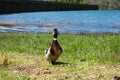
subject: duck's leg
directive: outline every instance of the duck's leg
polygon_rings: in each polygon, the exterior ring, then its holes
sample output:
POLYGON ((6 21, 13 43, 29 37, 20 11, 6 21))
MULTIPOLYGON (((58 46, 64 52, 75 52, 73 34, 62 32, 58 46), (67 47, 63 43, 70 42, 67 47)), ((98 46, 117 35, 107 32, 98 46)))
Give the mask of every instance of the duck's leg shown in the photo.
POLYGON ((53 65, 53 63, 50 59, 49 63, 52 65, 53 65))
POLYGON ((51 62, 54 64, 56 64, 56 61, 51 62))

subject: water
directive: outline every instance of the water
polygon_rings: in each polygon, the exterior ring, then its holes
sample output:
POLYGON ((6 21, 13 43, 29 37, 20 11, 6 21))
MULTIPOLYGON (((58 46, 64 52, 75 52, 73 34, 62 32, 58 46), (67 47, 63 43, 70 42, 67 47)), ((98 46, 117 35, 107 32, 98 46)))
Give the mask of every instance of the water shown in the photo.
POLYGON ((47 33, 51 32, 53 28, 57 28, 58 29, 60 33, 69 33, 73 34, 86 33, 109 33, 107 32, 115 33, 119 33, 120 31, 120 10, 106 10, 102 11, 68 11, 50 12, 38 12, 24 13, 10 14, 4 15, 0 15, 0 32, 20 32, 37 33, 47 33), (13 25, 7 25, 8 23, 13 25), (4 24, 1 24, 2 23, 4 24))

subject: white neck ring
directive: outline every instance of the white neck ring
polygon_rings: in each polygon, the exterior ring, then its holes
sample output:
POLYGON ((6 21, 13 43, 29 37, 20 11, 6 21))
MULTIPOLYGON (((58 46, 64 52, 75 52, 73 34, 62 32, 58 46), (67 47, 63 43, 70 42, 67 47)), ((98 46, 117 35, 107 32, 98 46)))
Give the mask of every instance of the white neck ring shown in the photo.
POLYGON ((53 38, 53 40, 57 40, 57 38, 53 38))

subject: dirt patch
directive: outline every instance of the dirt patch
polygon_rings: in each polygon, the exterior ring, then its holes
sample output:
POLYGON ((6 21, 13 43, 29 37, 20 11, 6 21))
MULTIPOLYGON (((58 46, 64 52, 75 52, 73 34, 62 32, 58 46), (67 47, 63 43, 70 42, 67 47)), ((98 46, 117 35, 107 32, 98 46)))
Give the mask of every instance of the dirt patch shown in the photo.
POLYGON ((29 77, 29 78, 34 80, 34 77, 37 80, 54 80, 52 79, 57 80, 97 80, 95 79, 103 80, 101 79, 107 80, 111 80, 115 78, 113 77, 118 78, 120 73, 119 74, 120 68, 119 68, 120 66, 118 65, 111 65, 113 64, 105 65, 101 65, 103 66, 96 64, 92 64, 94 65, 88 64, 87 63, 87 62, 82 63, 82 62, 78 64, 73 63, 61 62, 56 62, 56 64, 54 65, 50 65, 47 61, 43 58, 39 56, 29 55, 11 55, 9 60, 11 61, 11 63, 9 62, 7 69, 9 75, 12 76, 17 77, 15 76, 20 77, 24 76, 29 77))
POLYGON ((17 74, 22 73, 24 75, 26 75, 33 78, 38 77, 36 78, 41 77, 42 77, 45 78, 46 76, 54 73, 54 71, 49 69, 50 68, 41 68, 35 65, 21 65, 19 66, 15 66, 17 67, 10 68, 10 72, 15 73, 13 74, 19 73, 17 74), (44 76, 45 77, 43 77, 43 76, 44 76))
POLYGON ((18 74, 19 77, 26 76, 30 77, 31 78, 37 78, 39 80, 39 78, 43 80, 49 77, 49 75, 55 74, 55 70, 48 67, 47 67, 45 63, 48 63, 44 61, 43 62, 42 58, 38 57, 39 56, 27 55, 18 55, 20 56, 14 55, 10 55, 9 58, 8 72, 10 73, 7 73, 11 76, 14 76, 12 75, 17 76, 18 74))
POLYGON ((59 80, 77 80, 82 79, 80 75, 78 73, 70 74, 62 73, 64 74, 60 74, 58 77, 57 75, 58 79, 59 80))

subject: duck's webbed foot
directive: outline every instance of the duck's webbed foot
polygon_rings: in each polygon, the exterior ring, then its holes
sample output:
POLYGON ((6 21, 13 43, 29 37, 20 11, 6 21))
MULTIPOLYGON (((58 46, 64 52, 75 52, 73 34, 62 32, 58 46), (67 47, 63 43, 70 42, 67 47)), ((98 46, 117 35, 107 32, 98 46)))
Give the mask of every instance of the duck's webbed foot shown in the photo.
POLYGON ((53 61, 49 60, 49 62, 52 66, 53 65, 53 61))
POLYGON ((50 60, 49 63, 52 65, 54 65, 56 62, 50 60))

